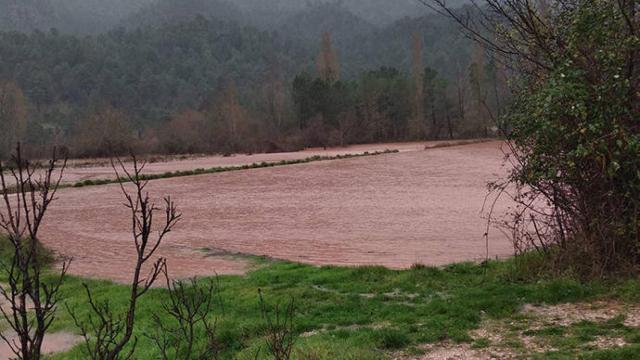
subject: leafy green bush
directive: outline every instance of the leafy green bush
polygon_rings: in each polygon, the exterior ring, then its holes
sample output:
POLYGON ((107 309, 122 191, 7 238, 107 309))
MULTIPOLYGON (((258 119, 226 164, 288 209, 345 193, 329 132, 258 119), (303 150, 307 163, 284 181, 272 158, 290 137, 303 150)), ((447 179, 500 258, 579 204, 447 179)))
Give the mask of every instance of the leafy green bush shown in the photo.
POLYGON ((640 72, 637 66, 640 39, 634 29, 639 23, 636 11, 620 2, 598 0, 561 4, 539 18, 532 31, 544 37, 537 41, 531 38, 524 46, 532 60, 518 66, 521 73, 515 102, 507 118, 512 130, 509 136, 515 168, 510 176, 511 183, 518 185, 520 191, 516 197, 521 205, 510 225, 517 231, 516 244, 519 250, 536 249, 552 258, 556 268, 564 272, 569 268, 578 275, 586 277, 601 277, 616 273, 635 273, 640 265, 640 72))

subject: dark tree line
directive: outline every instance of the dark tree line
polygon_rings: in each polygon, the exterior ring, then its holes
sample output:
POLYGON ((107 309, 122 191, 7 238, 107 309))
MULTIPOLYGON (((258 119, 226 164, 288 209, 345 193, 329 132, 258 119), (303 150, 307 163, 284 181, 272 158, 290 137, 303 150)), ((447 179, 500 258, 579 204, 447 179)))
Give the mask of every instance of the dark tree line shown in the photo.
POLYGON ((5 136, 0 140, 0 151, 6 155, 13 142, 21 138, 33 149, 46 149, 51 143, 67 146, 73 156, 101 156, 112 152, 123 153, 132 145, 142 152, 176 153, 191 152, 249 152, 291 150, 317 145, 335 145, 359 142, 488 135, 488 117, 476 124, 475 96, 496 108, 494 99, 503 98, 503 78, 491 72, 487 55, 472 56, 471 43, 454 34, 454 26, 432 17, 433 21, 404 19, 387 27, 353 37, 345 28, 338 34, 316 34, 314 42, 302 41, 286 33, 263 31, 229 22, 199 17, 191 20, 131 30, 119 29, 102 35, 83 37, 62 34, 54 30, 28 34, 0 32, 0 100, 4 106, 0 115, 5 136), (417 40, 424 63, 414 64, 411 47, 417 40), (484 71, 472 72, 470 66, 475 60, 484 71), (413 71, 417 64, 419 70, 429 67, 422 76, 413 71), (425 108, 425 116, 417 114, 417 108, 425 108))

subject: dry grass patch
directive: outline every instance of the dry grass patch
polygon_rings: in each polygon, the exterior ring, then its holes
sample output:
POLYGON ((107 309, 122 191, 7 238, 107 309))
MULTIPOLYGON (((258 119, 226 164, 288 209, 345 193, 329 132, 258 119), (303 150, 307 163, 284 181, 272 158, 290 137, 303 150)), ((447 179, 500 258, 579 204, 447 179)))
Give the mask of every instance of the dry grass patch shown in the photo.
POLYGON ((405 353, 393 357, 399 360, 441 360, 470 359, 474 360, 495 359, 516 359, 536 357, 544 357, 549 354, 559 354, 570 351, 594 351, 621 348, 637 342, 640 331, 640 304, 626 304, 616 301, 596 301, 588 303, 569 303, 553 305, 524 305, 520 313, 507 319, 498 320, 485 318, 478 328, 469 332, 472 342, 468 343, 457 343, 449 341, 417 347, 417 354, 409 355, 405 353))
POLYGON ((528 304, 524 306, 523 313, 537 318, 541 321, 557 326, 568 326, 582 321, 597 322, 602 322, 609 321, 620 316, 624 317, 624 325, 630 327, 640 327, 640 305, 634 304, 630 305, 615 301, 597 301, 589 303, 562 304, 537 306, 528 304))

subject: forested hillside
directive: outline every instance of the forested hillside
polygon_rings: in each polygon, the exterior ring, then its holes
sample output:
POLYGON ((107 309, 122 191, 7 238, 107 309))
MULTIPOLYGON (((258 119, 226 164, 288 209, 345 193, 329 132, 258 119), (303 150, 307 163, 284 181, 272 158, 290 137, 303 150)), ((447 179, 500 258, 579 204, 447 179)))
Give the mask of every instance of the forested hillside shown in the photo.
POLYGON ((294 13, 276 25, 274 29, 283 36, 298 42, 304 45, 310 49, 317 49, 319 44, 319 40, 324 32, 330 31, 333 36, 334 42, 341 52, 350 49, 357 42, 373 34, 379 28, 375 25, 357 16, 343 6, 338 4, 319 4, 321 5, 311 6, 299 12, 294 13))
POLYGON ((132 29, 175 24, 191 21, 196 17, 201 17, 211 20, 218 20, 232 23, 245 24, 249 23, 240 9, 231 2, 226 0, 156 0, 130 15, 125 18, 117 25, 132 29))
MULTIPOLYGON (((405 17, 416 17, 423 16, 431 11, 416 0, 304 0, 233 0, 233 2, 248 14, 254 14, 253 18, 261 18, 282 19, 290 14, 302 11, 309 6, 316 6, 320 4, 328 4, 339 5, 349 10, 365 21, 382 26, 385 26, 395 21, 405 17)), ((448 4, 453 7, 457 7, 469 2, 466 0, 449 0, 448 4)))
MULTIPOLYGON (((131 18, 141 21, 140 25, 162 21, 184 20, 190 16, 203 15, 228 20, 241 21, 263 28, 268 28, 277 24, 295 14, 304 11, 308 8, 324 4, 341 6, 369 23, 385 26, 405 17, 417 17, 427 14, 430 10, 415 0, 275 0, 96 0, 0 0, 0 30, 15 30, 19 31, 48 30, 53 27, 61 31, 79 34, 93 34, 110 30, 122 25, 132 25, 131 18)), ((448 2, 450 6, 460 6, 467 0, 453 0, 448 2)))
POLYGON ((95 34, 110 30, 123 19, 136 11, 146 4, 149 4, 155 0, 0 0, 0 30, 13 30, 23 32, 38 30, 47 31, 54 27, 62 32, 81 34, 95 34))
POLYGON ((79 36, 55 30, 35 32, 0 32, 0 83, 5 93, 12 93, 12 106, 21 108, 24 119, 6 119, 22 126, 11 126, 15 138, 25 138, 35 146, 64 143, 78 156, 102 155, 109 151, 124 151, 131 142, 150 152, 194 152, 269 151, 362 142, 485 135, 495 130, 491 121, 504 105, 501 95, 505 87, 504 70, 458 33, 454 24, 433 14, 402 19, 385 26, 365 21, 346 7, 351 3, 310 5, 272 24, 268 30, 248 25, 242 15, 242 6, 234 7, 222 1, 194 0, 183 2, 160 0, 121 19, 118 29, 92 36, 79 36))

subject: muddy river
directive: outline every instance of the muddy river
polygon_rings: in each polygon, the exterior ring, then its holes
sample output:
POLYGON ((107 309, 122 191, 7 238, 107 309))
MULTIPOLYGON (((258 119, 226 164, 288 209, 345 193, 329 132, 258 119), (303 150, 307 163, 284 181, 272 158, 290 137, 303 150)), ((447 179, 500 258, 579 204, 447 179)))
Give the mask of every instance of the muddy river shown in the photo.
MULTIPOLYGON (((159 180, 151 181, 147 188, 153 196, 171 195, 183 213, 184 219, 162 245, 158 255, 168 258, 171 274, 180 277, 215 274, 238 274, 247 270, 251 263, 242 254, 260 255, 312 264, 361 265, 381 265, 393 268, 406 268, 415 263, 438 265, 459 261, 483 259, 486 255, 484 234, 486 223, 482 210, 487 192, 486 185, 504 174, 502 142, 484 143, 424 150, 424 145, 393 154, 159 180)), ((53 205, 41 233, 45 245, 59 253, 73 258, 71 274, 128 281, 133 261, 133 245, 129 231, 129 217, 117 185, 61 189, 58 201, 53 205)), ((492 230, 490 239, 489 256, 505 256, 513 252, 509 242, 498 230, 492 230)), ((498 202, 496 213, 504 212, 509 204, 506 200, 498 202)))

